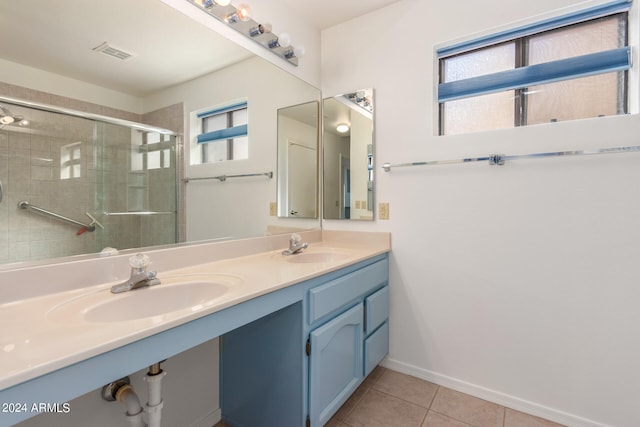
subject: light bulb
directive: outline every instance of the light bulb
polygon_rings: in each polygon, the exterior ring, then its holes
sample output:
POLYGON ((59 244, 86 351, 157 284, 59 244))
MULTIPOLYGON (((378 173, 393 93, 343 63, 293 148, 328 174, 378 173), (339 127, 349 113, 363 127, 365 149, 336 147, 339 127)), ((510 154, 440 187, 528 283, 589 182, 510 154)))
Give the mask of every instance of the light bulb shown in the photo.
POLYGON ((247 21, 251 19, 251 10, 249 6, 245 4, 241 4, 237 6, 237 7, 235 12, 228 16, 224 19, 229 23, 236 23, 239 21, 247 21))
POLYGON ((300 58, 305 55, 306 51, 304 47, 305 46, 296 46, 293 51, 295 56, 299 58, 300 58))
POLYGON ((299 58, 304 55, 305 51, 304 47, 303 46, 299 46, 292 49, 287 50, 284 54, 285 59, 291 59, 295 57, 299 58))
POLYGON ((11 116, 7 116, 9 115, 0 117, 0 123, 3 124, 10 124, 14 122, 14 118, 11 116))
POLYGON ((230 4, 231 0, 213 0, 217 5, 222 6, 228 6, 230 4))
POLYGON ((289 47, 291 44, 291 38, 289 34, 287 33, 281 33, 278 37, 277 39, 278 45, 284 48, 289 47))
POLYGON ((264 34, 272 33, 271 32, 272 29, 271 24, 267 23, 265 24, 259 24, 258 26, 254 27, 249 30, 249 33, 251 37, 255 37, 264 34))
POLYGON ((349 126, 346 124, 342 123, 337 125, 336 130, 341 133, 345 133, 349 131, 349 126))

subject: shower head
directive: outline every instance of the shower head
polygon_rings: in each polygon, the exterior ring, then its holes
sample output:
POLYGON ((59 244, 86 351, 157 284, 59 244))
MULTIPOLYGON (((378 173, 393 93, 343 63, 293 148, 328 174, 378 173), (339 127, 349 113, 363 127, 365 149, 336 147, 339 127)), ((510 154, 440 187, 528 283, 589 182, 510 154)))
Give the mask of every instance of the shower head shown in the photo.
POLYGON ((5 106, 0 105, 0 128, 5 127, 3 126, 15 123, 21 126, 25 126, 29 124, 28 120, 25 119, 21 116, 15 115, 10 112, 5 106))

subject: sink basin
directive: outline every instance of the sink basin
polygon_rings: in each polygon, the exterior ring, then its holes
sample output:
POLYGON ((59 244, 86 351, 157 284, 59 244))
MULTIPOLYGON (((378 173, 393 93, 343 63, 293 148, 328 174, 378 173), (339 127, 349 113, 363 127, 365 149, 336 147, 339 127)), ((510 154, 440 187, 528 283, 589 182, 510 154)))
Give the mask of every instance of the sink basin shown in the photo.
POLYGON ((286 261, 294 263, 325 263, 338 262, 350 257, 351 253, 347 251, 330 249, 327 250, 319 249, 315 251, 303 252, 297 254, 285 256, 286 261))
POLYGON ((213 304, 233 287, 242 283, 242 278, 230 275, 201 275, 167 278, 160 277, 162 283, 154 286, 142 288, 127 292, 116 294, 111 293, 109 288, 84 294, 57 305, 48 312, 48 316, 51 320, 66 321, 72 321, 80 319, 92 323, 105 323, 127 321, 160 316, 183 310, 198 311, 213 304))

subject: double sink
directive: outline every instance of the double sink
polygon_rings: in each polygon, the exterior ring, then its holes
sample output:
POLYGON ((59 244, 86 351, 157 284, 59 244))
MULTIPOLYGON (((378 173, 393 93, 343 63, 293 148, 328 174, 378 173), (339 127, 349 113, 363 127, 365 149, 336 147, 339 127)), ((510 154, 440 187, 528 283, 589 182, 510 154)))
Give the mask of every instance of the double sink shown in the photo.
MULTIPOLYGON (((143 319, 150 319, 162 322, 165 315, 181 312, 197 312, 213 305, 231 292, 242 288, 244 280, 241 276, 229 274, 186 274, 173 276, 158 276, 162 284, 116 294, 111 293, 109 288, 103 287, 77 295, 52 307, 47 313, 48 319, 58 322, 71 322, 84 321, 90 323, 104 323, 133 321, 143 319)), ((282 256, 279 251, 274 257, 284 263, 296 263, 325 265, 342 261, 352 256, 351 252, 334 248, 321 247, 289 256, 282 256)))

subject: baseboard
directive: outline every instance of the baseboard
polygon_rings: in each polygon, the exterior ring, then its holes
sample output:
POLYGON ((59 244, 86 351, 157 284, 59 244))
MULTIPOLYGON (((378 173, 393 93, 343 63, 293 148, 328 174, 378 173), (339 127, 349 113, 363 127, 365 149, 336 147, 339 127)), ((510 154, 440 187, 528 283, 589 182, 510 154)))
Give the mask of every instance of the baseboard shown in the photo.
POLYGON ((211 427, 218 423, 221 419, 221 408, 216 409, 216 410, 193 422, 189 427, 211 427))
POLYGON ((493 390, 463 381, 455 378, 443 375, 396 360, 390 358, 386 358, 380 363, 383 367, 409 375, 488 401, 525 413, 549 420, 570 427, 612 427, 568 413, 560 411, 529 401, 525 400, 493 390))

